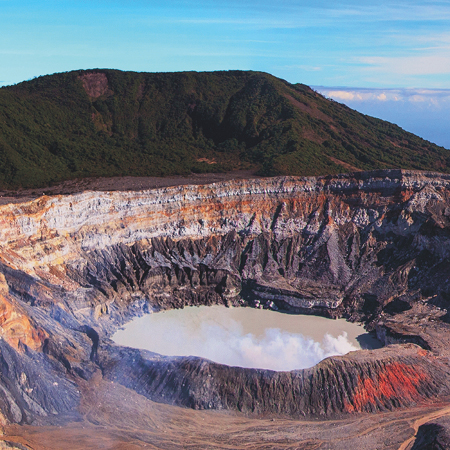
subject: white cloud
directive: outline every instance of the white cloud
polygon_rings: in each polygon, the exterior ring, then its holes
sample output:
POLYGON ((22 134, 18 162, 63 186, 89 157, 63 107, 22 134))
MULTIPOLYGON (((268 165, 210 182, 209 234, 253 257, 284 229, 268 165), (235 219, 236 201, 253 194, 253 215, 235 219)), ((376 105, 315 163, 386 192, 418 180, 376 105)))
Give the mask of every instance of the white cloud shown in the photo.
POLYGON ((310 72, 314 72, 321 71, 322 69, 321 67, 317 66, 310 66, 304 65, 300 65, 296 67, 302 70, 310 72))
POLYGON ((338 90, 332 91, 322 91, 320 90, 324 95, 335 100, 355 100, 362 99, 361 95, 357 93, 349 91, 338 90))
POLYGON ((359 88, 337 88, 315 87, 316 90, 327 97, 337 101, 347 102, 356 104, 366 102, 376 103, 385 102, 402 102, 406 104, 411 103, 416 104, 421 103, 435 108, 446 107, 450 106, 450 89, 381 89, 359 88))
POLYGON ((389 2, 382 7, 376 6, 372 7, 374 16, 384 21, 398 21, 402 22, 411 21, 442 21, 450 18, 450 10, 447 5, 441 4, 426 5, 422 2, 414 4, 411 2, 398 3, 400 2, 389 2))
POLYGON ((370 71, 374 71, 393 74, 392 73, 409 76, 420 75, 450 74, 450 56, 447 51, 444 54, 412 56, 394 57, 362 57, 358 60, 369 67, 370 71))

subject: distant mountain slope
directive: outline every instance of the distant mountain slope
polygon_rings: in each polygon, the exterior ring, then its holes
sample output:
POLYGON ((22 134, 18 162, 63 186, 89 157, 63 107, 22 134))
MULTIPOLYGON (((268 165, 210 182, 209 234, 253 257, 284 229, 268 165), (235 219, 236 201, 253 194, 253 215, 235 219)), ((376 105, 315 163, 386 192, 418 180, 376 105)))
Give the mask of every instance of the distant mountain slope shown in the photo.
POLYGON ((296 175, 315 175, 383 168, 405 168, 450 172, 450 152, 405 131, 390 123, 360 114, 341 104, 328 100, 304 85, 293 85, 265 73, 236 71, 204 73, 139 73, 97 69, 50 75, 0 89, 0 187, 7 188, 22 186, 35 187, 77 177, 132 175, 139 176, 184 174, 192 172, 210 172, 237 169, 254 169, 265 175, 289 174, 296 175))

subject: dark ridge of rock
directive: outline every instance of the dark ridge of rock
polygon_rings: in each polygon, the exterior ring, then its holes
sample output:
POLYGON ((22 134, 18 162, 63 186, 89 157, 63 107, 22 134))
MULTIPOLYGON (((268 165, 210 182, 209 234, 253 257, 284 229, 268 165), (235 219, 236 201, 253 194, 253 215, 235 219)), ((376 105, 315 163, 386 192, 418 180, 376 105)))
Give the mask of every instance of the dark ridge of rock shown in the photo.
POLYGON ((448 367, 446 363, 433 361, 432 355, 413 344, 405 346, 392 346, 373 352, 352 353, 343 357, 330 357, 309 369, 284 372, 226 366, 195 357, 163 357, 148 352, 123 348, 111 348, 104 352, 101 364, 104 376, 136 391, 155 401, 166 402, 198 409, 232 409, 247 413, 262 414, 279 414, 291 417, 330 417, 344 413, 384 411, 414 405, 426 398, 448 395, 448 367))
POLYGON ((378 339, 386 345, 402 343, 413 343, 427 350, 432 350, 432 342, 428 343, 425 337, 421 336, 416 327, 402 324, 389 322, 385 323, 381 322, 376 329, 378 339))
POLYGON ((419 427, 414 443, 410 450, 445 450, 450 448, 450 424, 448 418, 439 418, 441 419, 434 420, 419 427))

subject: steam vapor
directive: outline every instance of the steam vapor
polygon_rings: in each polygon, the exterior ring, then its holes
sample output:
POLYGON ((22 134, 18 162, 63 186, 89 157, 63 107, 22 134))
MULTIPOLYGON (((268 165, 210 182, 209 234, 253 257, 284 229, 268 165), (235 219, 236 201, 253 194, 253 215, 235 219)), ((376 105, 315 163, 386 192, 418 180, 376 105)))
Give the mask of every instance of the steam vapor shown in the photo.
POLYGON ((326 333, 321 343, 300 334, 289 333, 276 328, 268 328, 260 339, 252 334, 241 334, 238 327, 231 329, 225 329, 217 325, 206 324, 202 329, 203 338, 196 338, 195 345, 197 349, 198 355, 223 364, 252 368, 259 368, 284 371, 307 368, 313 366, 325 358, 334 355, 341 355, 357 349, 348 340, 346 331, 336 338, 326 333))
POLYGON ((146 319, 152 319, 153 314, 139 319, 127 329, 120 331, 113 338, 119 344, 142 348, 165 355, 174 356, 199 356, 219 363, 235 366, 286 371, 311 367, 327 357, 334 355, 342 355, 354 350, 359 350, 348 340, 346 332, 342 332, 337 338, 327 333, 321 343, 301 334, 284 331, 278 328, 266 328, 260 336, 244 332, 241 324, 233 319, 223 320, 207 320, 194 324, 188 320, 184 322, 173 318, 149 323, 146 319))

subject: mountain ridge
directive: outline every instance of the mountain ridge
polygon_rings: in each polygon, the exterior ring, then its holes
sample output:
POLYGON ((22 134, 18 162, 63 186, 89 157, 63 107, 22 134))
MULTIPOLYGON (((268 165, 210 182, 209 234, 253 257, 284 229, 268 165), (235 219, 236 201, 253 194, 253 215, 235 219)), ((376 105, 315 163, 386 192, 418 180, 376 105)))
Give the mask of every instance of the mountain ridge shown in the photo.
POLYGON ((260 175, 326 175, 350 171, 395 168, 449 172, 450 156, 446 150, 403 130, 397 126, 356 112, 341 104, 326 99, 305 85, 289 83, 266 73, 245 71, 155 73, 122 72, 110 69, 75 71, 45 76, 0 89, 0 188, 41 187, 76 178, 123 176, 165 176, 243 170, 251 170, 260 175))

